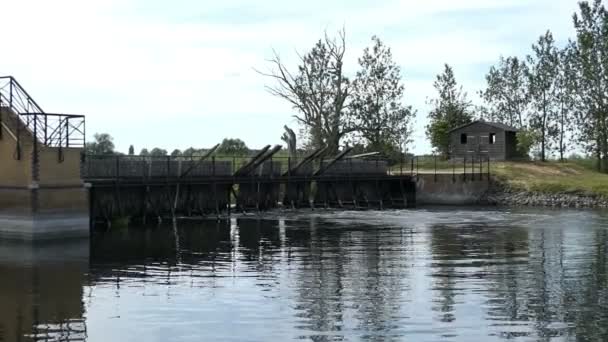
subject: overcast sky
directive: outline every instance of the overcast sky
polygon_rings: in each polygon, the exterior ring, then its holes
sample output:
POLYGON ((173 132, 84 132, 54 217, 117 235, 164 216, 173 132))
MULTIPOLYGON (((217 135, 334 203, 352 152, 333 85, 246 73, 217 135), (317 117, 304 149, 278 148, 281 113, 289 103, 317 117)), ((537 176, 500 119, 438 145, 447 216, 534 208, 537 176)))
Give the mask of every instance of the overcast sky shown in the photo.
POLYGON ((327 0, 291 1, 269 0, 250 1, 242 0, 172 0, 86 0, 0 0, 2 52, 0 56, 0 75, 14 75, 46 112, 87 114, 87 133, 90 140, 94 132, 106 132, 114 136, 117 149, 125 152, 131 143, 138 152, 143 147, 161 147, 166 149, 211 146, 227 136, 242 139, 252 148, 279 143, 283 124, 295 126, 290 106, 265 92, 264 85, 272 81, 257 74, 252 68, 264 69, 273 49, 277 50, 290 66, 295 67, 296 51, 305 52, 327 30, 331 33, 345 26, 347 33, 347 70, 351 75, 356 71, 358 58, 372 35, 377 35, 392 48, 395 61, 401 66, 406 88, 405 102, 418 110, 413 149, 414 153, 427 153, 431 148, 424 135, 427 111, 426 98, 434 96, 432 85, 435 76, 446 62, 454 67, 457 80, 468 92, 471 100, 477 101, 477 91, 484 87, 484 74, 500 55, 526 56, 531 45, 546 29, 551 29, 560 44, 572 36, 572 14, 577 8, 576 0, 405 0, 401 1, 327 0))

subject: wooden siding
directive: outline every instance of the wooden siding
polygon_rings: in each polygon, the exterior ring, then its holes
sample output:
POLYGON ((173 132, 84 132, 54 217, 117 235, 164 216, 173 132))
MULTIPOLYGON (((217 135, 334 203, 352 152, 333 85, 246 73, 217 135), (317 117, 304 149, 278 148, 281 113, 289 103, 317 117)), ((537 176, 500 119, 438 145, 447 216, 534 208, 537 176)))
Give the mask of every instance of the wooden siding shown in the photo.
POLYGON ((512 140, 508 139, 505 131, 496 127, 484 123, 478 122, 454 131, 450 132, 451 158, 462 158, 466 156, 475 156, 479 155, 488 156, 494 160, 503 160, 507 158, 508 145, 512 144, 512 140), (489 143, 489 137, 492 132, 496 136, 494 145, 489 143), (461 141, 461 134, 467 134, 467 143, 462 145, 461 141))

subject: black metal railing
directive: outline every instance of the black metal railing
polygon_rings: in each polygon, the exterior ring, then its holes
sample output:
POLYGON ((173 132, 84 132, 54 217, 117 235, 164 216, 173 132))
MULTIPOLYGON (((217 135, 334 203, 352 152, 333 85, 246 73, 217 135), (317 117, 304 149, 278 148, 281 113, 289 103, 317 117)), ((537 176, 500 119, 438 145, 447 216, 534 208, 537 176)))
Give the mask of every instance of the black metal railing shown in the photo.
POLYGON ((447 159, 436 156, 403 156, 398 160, 390 160, 381 157, 363 158, 345 158, 330 164, 331 158, 321 157, 296 169, 302 160, 303 156, 292 157, 277 155, 268 158, 245 174, 240 171, 255 158, 253 153, 249 155, 236 156, 214 154, 203 160, 196 156, 150 156, 128 155, 83 155, 82 172, 83 178, 98 179, 117 179, 140 178, 144 179, 213 177, 252 176, 279 177, 313 177, 368 176, 372 177, 389 175, 400 176, 433 175, 436 179, 442 175, 450 175, 468 180, 485 180, 490 178, 490 159, 484 155, 479 155, 447 159), (321 175, 318 170, 324 170, 321 175))
POLYGON ((0 76, 0 109, 4 115, 0 115, 0 120, 6 120, 5 125, 15 136, 18 141, 29 135, 36 140, 36 142, 48 147, 69 148, 84 148, 86 132, 85 117, 81 115, 55 114, 45 113, 41 108, 18 82, 13 76, 0 76))
POLYGON ((465 180, 486 180, 490 179, 491 158, 487 155, 481 154, 474 154, 467 156, 447 158, 436 155, 410 156, 406 157, 405 160, 392 167, 391 172, 393 174, 428 175, 433 175, 435 180, 442 175, 451 175, 455 181, 457 177, 461 177, 465 180))
POLYGON ((325 169, 324 175, 329 176, 346 175, 389 175, 389 166, 387 161, 381 158, 367 159, 345 159, 332 163, 329 167, 323 168, 329 163, 329 159, 322 158, 294 170, 302 157, 275 156, 268 158, 246 173, 242 174, 243 167, 252 161, 252 156, 240 156, 214 155, 202 161, 196 156, 151 156, 107 155, 83 155, 82 172, 83 178, 111 179, 118 178, 145 178, 174 177, 185 178, 215 176, 223 177, 240 176, 264 176, 273 177, 284 176, 301 177, 312 176, 316 170, 325 169))

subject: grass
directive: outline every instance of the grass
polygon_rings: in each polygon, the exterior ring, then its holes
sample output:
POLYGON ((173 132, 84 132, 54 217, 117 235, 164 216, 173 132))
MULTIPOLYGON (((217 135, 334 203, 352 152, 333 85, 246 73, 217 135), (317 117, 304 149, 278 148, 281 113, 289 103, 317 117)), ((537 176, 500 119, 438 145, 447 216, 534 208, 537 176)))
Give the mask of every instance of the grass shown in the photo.
POLYGON ((592 195, 608 197, 608 174, 602 174, 585 165, 575 162, 547 162, 543 163, 539 162, 495 162, 491 164, 491 174, 498 180, 515 189, 547 193, 567 193, 585 195, 592 195))
MULTIPOLYGON (((608 175, 597 172, 595 168, 595 159, 576 158, 565 162, 550 161, 546 162, 526 161, 490 162, 490 172, 494 179, 514 189, 546 193, 565 193, 608 197, 608 175)), ((414 167, 414 172, 426 173, 447 173, 463 174, 463 160, 450 161, 437 159, 436 165, 433 156, 419 157, 414 167)), ((401 169, 405 174, 411 171, 411 163, 407 162, 402 165, 392 166, 391 171, 398 173, 401 169)), ((487 172, 487 164, 485 161, 482 166, 482 172, 487 172)), ((467 173, 471 172, 471 163, 467 161, 467 173)), ((475 165, 475 172, 479 172, 479 161, 475 165)))

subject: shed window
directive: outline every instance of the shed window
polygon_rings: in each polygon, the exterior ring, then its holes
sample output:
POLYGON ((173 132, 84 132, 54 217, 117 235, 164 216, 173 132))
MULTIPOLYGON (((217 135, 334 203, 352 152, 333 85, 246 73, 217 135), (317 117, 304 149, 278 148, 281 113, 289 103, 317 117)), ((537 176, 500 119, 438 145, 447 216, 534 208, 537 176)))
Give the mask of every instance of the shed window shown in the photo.
POLYGON ((460 137, 460 140, 461 144, 467 144, 467 135, 466 133, 462 133, 460 137))
POLYGON ((489 133, 489 144, 495 144, 496 142, 496 134, 494 133, 489 133))

